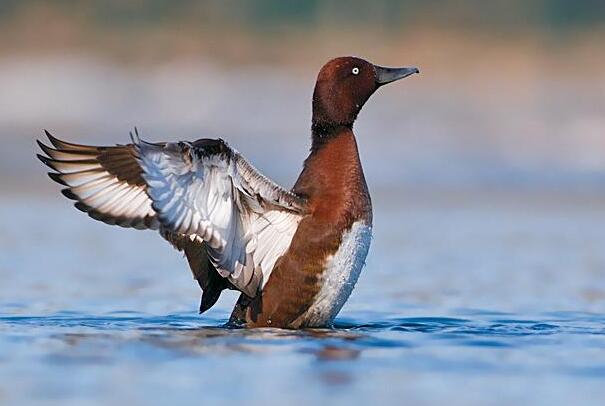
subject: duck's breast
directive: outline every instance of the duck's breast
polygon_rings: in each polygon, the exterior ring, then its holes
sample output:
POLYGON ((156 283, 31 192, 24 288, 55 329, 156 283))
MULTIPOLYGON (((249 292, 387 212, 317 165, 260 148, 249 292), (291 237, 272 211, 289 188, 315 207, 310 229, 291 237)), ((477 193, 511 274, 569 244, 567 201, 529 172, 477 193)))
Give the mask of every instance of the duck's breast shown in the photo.
POLYGON ((369 249, 372 237, 372 228, 370 222, 363 220, 358 220, 343 234, 340 245, 335 253, 326 258, 324 269, 319 279, 320 288, 311 305, 307 311, 299 317, 295 324, 299 324, 302 327, 324 327, 330 325, 343 306, 352 292, 364 265, 369 249))

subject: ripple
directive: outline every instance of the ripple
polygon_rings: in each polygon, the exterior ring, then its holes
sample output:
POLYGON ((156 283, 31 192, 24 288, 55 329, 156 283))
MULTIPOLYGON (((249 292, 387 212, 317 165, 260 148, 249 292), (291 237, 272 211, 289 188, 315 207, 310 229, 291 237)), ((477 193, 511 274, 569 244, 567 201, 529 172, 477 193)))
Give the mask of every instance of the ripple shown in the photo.
POLYGON ((394 351, 443 345, 451 346, 502 349, 533 346, 556 345, 554 341, 546 341, 547 337, 574 342, 569 337, 576 337, 585 342, 585 348, 605 348, 605 328, 599 315, 569 312, 546 313, 539 317, 525 319, 512 314, 510 319, 499 313, 487 312, 467 318, 441 316, 423 317, 398 317, 385 315, 373 322, 360 322, 355 317, 338 319, 333 329, 288 330, 273 328, 246 329, 225 327, 227 319, 218 317, 201 317, 195 313, 183 313, 163 315, 153 315, 124 310, 95 315, 71 311, 64 311, 42 316, 10 315, 0 316, 0 327, 6 334, 3 340, 20 342, 50 340, 60 343, 71 350, 46 355, 47 362, 75 362, 90 363, 100 361, 90 347, 103 346, 130 347, 140 345, 149 346, 167 351, 177 357, 234 353, 276 352, 293 350, 305 354, 313 354, 320 360, 353 359, 364 353, 383 350, 394 351), (596 337, 598 341, 588 342, 589 337, 596 337), (73 348, 79 348, 81 352, 72 353, 73 348))

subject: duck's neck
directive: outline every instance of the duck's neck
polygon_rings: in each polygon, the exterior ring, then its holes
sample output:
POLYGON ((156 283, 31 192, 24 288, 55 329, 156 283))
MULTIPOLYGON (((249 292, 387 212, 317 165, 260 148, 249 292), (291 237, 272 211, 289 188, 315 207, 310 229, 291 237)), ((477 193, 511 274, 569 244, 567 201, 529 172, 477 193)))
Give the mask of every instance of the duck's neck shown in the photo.
POLYGON ((320 86, 319 80, 314 91, 312 103, 312 151, 319 149, 329 141, 345 133, 352 133, 353 124, 359 111, 351 108, 343 108, 341 99, 337 99, 336 92, 322 91, 326 86, 320 86))
POLYGON ((311 151, 304 163, 303 169, 293 189, 297 193, 308 197, 317 193, 323 194, 341 191, 344 185, 359 181, 365 185, 355 137, 351 128, 347 126, 337 126, 327 129, 322 127, 319 132, 314 131, 311 151))
POLYGON ((340 136, 345 135, 353 136, 352 124, 340 124, 318 121, 314 119, 312 125, 312 142, 311 149, 312 153, 317 151, 327 144, 330 141, 340 136))

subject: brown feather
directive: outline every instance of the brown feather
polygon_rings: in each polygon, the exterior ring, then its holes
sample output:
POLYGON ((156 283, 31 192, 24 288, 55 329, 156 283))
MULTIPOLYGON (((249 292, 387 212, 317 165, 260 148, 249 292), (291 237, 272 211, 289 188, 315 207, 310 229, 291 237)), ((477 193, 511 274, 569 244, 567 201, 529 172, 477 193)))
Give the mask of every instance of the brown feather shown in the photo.
POLYGON ((320 288, 319 280, 324 269, 326 257, 335 253, 340 245, 343 232, 351 228, 354 222, 361 219, 370 224, 372 220, 371 202, 360 161, 354 135, 350 129, 343 128, 320 148, 311 153, 298 180, 293 189, 294 194, 307 197, 309 204, 309 214, 301 221, 288 251, 278 261, 261 295, 251 299, 242 294, 229 320, 235 324, 244 324, 249 327, 269 326, 288 328, 305 327, 296 324, 296 319, 310 307, 320 288))
MULTIPOLYGON (((75 207, 79 210, 85 212, 92 218, 108 224, 139 229, 152 228, 157 228, 159 223, 155 215, 147 215, 141 218, 117 215, 103 211, 104 203, 97 207, 91 206, 91 199, 97 198, 97 192, 89 196, 84 196, 93 192, 95 185, 101 182, 115 178, 117 186, 120 181, 145 192, 146 185, 142 177, 142 171, 136 159, 136 153, 132 145, 102 146, 91 146, 72 143, 60 140, 46 131, 45 132, 54 149, 37 140, 41 149, 46 155, 38 155, 39 159, 54 171, 49 173, 49 177, 56 182, 67 187, 61 191, 63 195, 72 200, 76 200, 75 207), (79 178, 83 180, 78 183, 79 178)), ((128 194, 132 198, 139 195, 128 194)))

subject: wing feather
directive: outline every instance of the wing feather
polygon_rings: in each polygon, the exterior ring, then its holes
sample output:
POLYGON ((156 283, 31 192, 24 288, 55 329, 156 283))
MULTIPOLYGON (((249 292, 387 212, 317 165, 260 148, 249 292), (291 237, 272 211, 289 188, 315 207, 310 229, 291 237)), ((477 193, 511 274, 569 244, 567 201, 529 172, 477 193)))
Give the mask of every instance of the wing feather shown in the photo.
POLYGON ((75 207, 89 214, 92 218, 109 224, 140 229, 146 228, 157 229, 159 225, 156 214, 152 207, 152 201, 145 195, 147 186, 141 176, 142 171, 135 156, 135 148, 131 145, 119 145, 111 147, 98 147, 69 143, 58 139, 46 132, 47 137, 54 148, 37 141, 45 155, 38 155, 39 159, 55 172, 49 172, 50 178, 66 187, 62 192, 68 198, 76 201, 75 207))
POLYGON ((133 144, 102 147, 81 145, 62 141, 46 133, 52 147, 38 142, 44 154, 39 156, 40 160, 53 170, 48 176, 65 187, 61 192, 67 197, 76 201, 74 205, 92 218, 109 224, 140 229, 159 229, 160 233, 178 249, 185 252, 196 277, 205 291, 201 309, 206 309, 216 301, 221 290, 232 286, 253 298, 267 281, 276 262, 287 250, 300 221, 305 214, 306 202, 300 197, 282 188, 257 171, 247 160, 221 140, 203 139, 190 143, 148 143, 134 138, 133 144), (210 265, 203 265, 206 257, 210 265), (216 279, 226 278, 224 283, 216 279))
POLYGON ((174 233, 198 237, 206 243, 210 259, 220 275, 228 278, 231 283, 243 292, 252 297, 264 286, 278 258, 284 254, 304 213, 305 202, 299 197, 277 185, 261 174, 238 153, 221 140, 202 139, 192 143, 181 142, 162 145, 151 144, 141 141, 135 142, 136 154, 143 172, 142 176, 148 186, 147 193, 153 202, 152 206, 162 226, 174 233))

